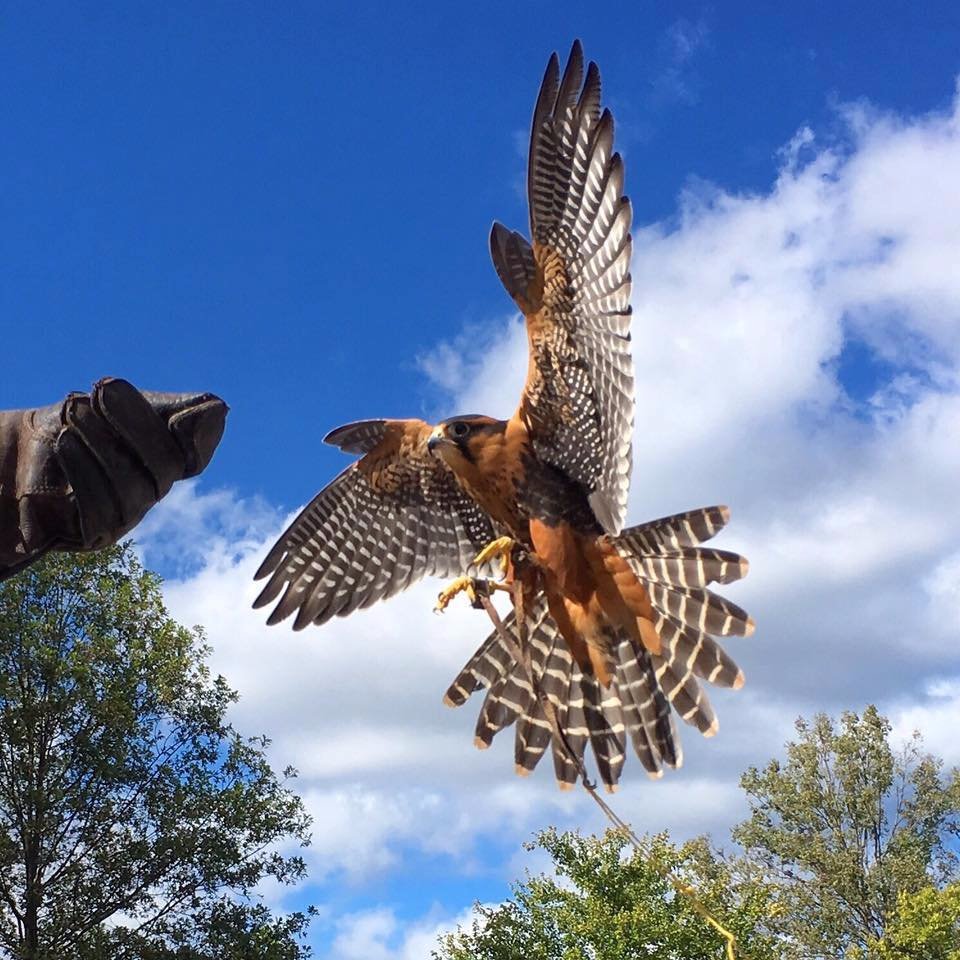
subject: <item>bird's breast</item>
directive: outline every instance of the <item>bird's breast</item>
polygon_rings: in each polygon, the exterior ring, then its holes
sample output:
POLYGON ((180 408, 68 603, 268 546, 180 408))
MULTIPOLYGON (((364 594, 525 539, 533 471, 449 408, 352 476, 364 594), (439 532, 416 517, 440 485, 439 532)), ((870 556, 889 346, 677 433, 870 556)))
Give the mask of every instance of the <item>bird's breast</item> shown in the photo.
POLYGON ((472 460, 462 460, 456 464, 455 472, 462 487, 495 521, 513 536, 528 541, 525 519, 519 507, 518 488, 522 480, 523 458, 526 447, 526 431, 517 423, 509 422, 503 431, 486 437, 483 443, 472 447, 472 460))

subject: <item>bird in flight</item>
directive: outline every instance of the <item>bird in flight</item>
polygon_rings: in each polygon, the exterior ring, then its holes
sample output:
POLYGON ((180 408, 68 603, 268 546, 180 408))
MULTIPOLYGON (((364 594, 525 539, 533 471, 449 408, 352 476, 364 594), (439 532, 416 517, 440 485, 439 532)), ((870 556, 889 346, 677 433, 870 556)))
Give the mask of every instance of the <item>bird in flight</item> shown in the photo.
MULTIPOLYGON (((634 385, 630 338, 631 206, 623 193, 624 165, 613 147, 613 118, 601 105, 600 72, 592 61, 586 69, 578 40, 561 75, 556 53, 548 63, 534 111, 527 176, 531 241, 496 222, 489 237, 493 263, 504 286, 526 319, 529 351, 528 375, 516 410, 508 420, 465 414, 431 425, 419 420, 366 420, 339 427, 324 440, 360 456, 314 498, 277 541, 255 576, 269 579, 253 606, 275 605, 266 622, 274 624, 295 613, 294 630, 326 621, 395 594, 428 574, 457 579, 439 595, 441 609, 477 575, 501 565, 507 584, 520 577, 529 596, 523 606, 534 676, 556 711, 568 745, 580 759, 590 741, 602 781, 612 789, 620 777, 628 735, 643 766, 653 777, 682 760, 669 704, 707 736, 717 731, 717 720, 697 678, 737 688, 744 676, 712 636, 749 635, 754 623, 740 608, 706 589, 710 582, 730 583, 746 574, 747 561, 735 554, 697 546, 727 523, 726 507, 704 508, 623 530, 631 473, 634 385)), ((520 664, 495 632, 481 646, 447 692, 446 703, 457 706, 479 687, 489 687, 477 727, 477 745, 487 746, 496 732, 516 720, 516 771, 530 773, 551 740, 550 726, 520 664)), ((555 769, 560 786, 572 785, 578 773, 567 755, 554 744, 555 769)), ((505 628, 519 633, 512 613, 505 628)))

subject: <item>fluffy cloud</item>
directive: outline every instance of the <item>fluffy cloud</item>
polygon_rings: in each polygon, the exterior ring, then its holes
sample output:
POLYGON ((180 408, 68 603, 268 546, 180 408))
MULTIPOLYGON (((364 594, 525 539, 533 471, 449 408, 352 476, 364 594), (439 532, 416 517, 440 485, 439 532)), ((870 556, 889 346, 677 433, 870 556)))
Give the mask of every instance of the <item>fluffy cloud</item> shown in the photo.
MULTIPOLYGON (((917 726, 946 758, 958 760, 953 730, 960 700, 958 649, 960 402, 960 111, 904 119, 856 106, 842 111, 846 136, 823 146, 805 129, 784 149, 776 183, 768 193, 736 196, 710 184, 690 183, 674 220, 635 232, 634 284, 637 421, 631 520, 715 502, 730 503, 734 520, 720 545, 745 551, 753 563, 748 580, 725 591, 757 616, 758 635, 729 645, 748 675, 744 691, 716 693, 722 732, 709 743, 684 729, 686 768, 651 785, 633 763, 616 805, 637 829, 719 833, 744 813, 736 778, 747 764, 765 762, 790 735, 795 715, 881 703, 902 733, 917 726)), ((481 614, 457 607, 441 618, 429 614, 438 584, 424 584, 386 604, 302 634, 263 626, 263 614, 250 612, 255 565, 282 525, 267 507, 183 484, 140 530, 148 551, 163 547, 200 560, 165 588, 170 607, 179 620, 206 624, 217 668, 242 692, 235 719, 242 730, 269 732, 276 762, 300 767, 304 797, 316 817, 315 875, 347 874, 356 884, 386 871, 410 848, 447 857, 459 870, 486 843, 512 845, 546 822, 601 826, 586 797, 554 791, 548 763, 528 782, 514 779, 509 733, 484 754, 469 749, 476 704, 452 713, 439 703, 444 688, 488 629, 481 614)), ((465 365, 459 343, 441 345, 420 364, 449 395, 449 409, 507 416, 519 392, 526 364, 523 326, 512 318, 491 326, 480 366, 465 365)), ((343 918, 331 955, 393 958, 424 955, 434 919, 403 931, 391 910, 378 910, 343 918)))
POLYGON ((438 936, 469 922, 472 911, 468 910, 455 917, 441 918, 434 912, 412 923, 403 924, 389 908, 378 908, 345 915, 337 923, 335 936, 328 954, 329 960, 423 960, 435 948, 438 936))
POLYGON ((960 715, 960 674, 941 678, 928 683, 920 696, 906 697, 893 704, 889 712, 893 723, 894 735, 903 742, 915 732, 922 734, 926 748, 943 759, 947 767, 960 766, 960 743, 957 738, 957 720, 960 715))

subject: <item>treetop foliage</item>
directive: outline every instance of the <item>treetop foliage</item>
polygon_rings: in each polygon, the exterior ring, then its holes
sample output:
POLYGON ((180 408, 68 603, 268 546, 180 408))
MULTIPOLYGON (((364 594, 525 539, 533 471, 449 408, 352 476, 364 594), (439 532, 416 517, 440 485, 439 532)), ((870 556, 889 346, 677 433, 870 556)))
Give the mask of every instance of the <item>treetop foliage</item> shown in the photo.
POLYGON ((634 851, 625 835, 615 829, 598 838, 550 829, 539 834, 534 845, 550 854, 555 874, 530 877, 514 886, 511 898, 496 907, 479 906, 471 929, 446 936, 434 956, 441 960, 549 960, 647 958, 654 960, 709 960, 723 956, 724 939, 697 914, 688 899, 676 892, 667 875, 681 878, 695 887, 702 903, 736 935, 745 955, 762 960, 778 958, 772 939, 761 930, 772 903, 767 886, 717 856, 703 837, 676 847, 663 835, 642 838, 642 850, 634 851))
POLYGON ((243 737, 230 726, 225 713, 236 696, 222 678, 209 675, 202 632, 178 625, 165 611, 157 577, 142 568, 128 544, 85 555, 52 555, 0 587, 0 950, 29 960, 97 956, 156 956, 189 945, 198 960, 215 936, 276 934, 276 943, 294 944, 307 919, 300 914, 278 924, 249 897, 265 878, 292 884, 305 874, 301 857, 282 851, 308 842, 308 818, 300 801, 271 770, 264 754, 266 739, 243 737))
POLYGON ((808 956, 842 956, 845 950, 862 948, 882 937, 888 917, 894 914, 899 894, 916 892, 932 882, 944 883, 957 876, 956 840, 960 834, 960 783, 955 772, 945 777, 940 760, 925 752, 918 733, 898 750, 891 743, 889 722, 871 705, 861 715, 845 712, 838 723, 820 713, 811 722, 797 720, 797 740, 788 744, 786 762, 773 761, 764 769, 749 768, 740 780, 752 812, 732 833, 746 853, 777 886, 785 917, 782 930, 808 956))

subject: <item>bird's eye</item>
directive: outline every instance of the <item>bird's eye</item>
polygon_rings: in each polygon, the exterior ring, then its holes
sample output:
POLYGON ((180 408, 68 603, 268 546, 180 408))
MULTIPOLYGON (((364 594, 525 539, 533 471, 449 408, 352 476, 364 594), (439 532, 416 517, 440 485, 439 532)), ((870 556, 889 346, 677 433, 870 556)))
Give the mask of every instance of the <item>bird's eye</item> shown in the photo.
POLYGON ((470 429, 468 424, 462 421, 458 421, 451 425, 450 431, 453 437, 458 438, 463 438, 469 433, 470 429))

